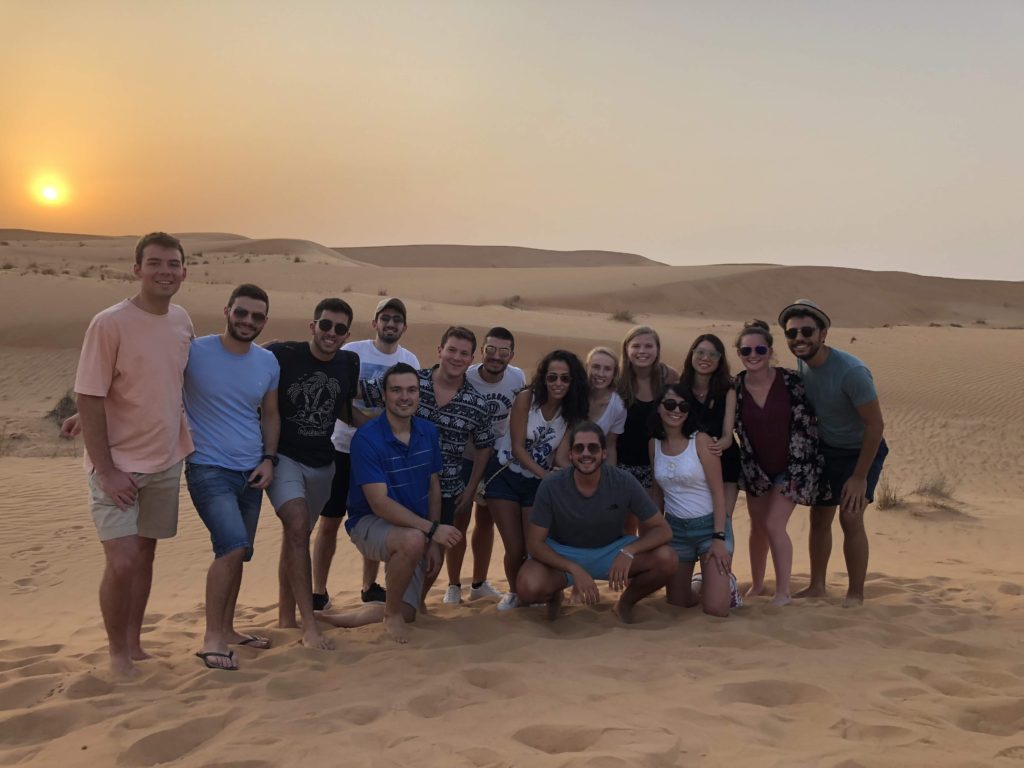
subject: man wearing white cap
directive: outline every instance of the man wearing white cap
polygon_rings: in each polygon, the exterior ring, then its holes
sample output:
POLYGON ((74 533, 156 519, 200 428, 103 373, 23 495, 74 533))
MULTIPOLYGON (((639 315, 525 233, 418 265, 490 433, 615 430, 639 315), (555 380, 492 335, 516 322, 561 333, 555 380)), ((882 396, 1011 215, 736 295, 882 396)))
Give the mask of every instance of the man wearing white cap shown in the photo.
POLYGON ((831 527, 838 505, 844 538, 843 547, 849 578, 845 607, 863 604, 869 549, 863 518, 867 505, 871 502, 888 449, 883 438, 884 422, 872 375, 864 363, 849 353, 829 347, 825 342, 831 322, 827 314, 811 300, 799 299, 782 310, 779 317, 790 350, 797 358, 797 366, 804 383, 807 397, 816 413, 825 465, 817 498, 811 509, 809 541, 812 583, 793 597, 822 597, 826 595, 827 566, 832 547, 831 527))

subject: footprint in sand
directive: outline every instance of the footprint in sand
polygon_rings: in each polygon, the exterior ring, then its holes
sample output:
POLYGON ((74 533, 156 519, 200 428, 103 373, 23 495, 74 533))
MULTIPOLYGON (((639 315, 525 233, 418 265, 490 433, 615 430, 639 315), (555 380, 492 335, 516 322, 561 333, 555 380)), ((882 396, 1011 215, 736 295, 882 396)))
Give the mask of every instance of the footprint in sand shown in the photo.
POLYGON ((209 716, 185 721, 173 727, 151 733, 135 741, 118 759, 119 764, 129 766, 150 766, 178 760, 217 736, 238 712, 232 711, 219 716, 209 716))
POLYGON ((515 674, 511 667, 471 667, 462 671, 462 677, 471 685, 482 690, 495 692, 509 698, 521 696, 527 692, 527 687, 515 674))
POLYGON ((384 711, 382 708, 370 705, 358 705, 335 710, 332 714, 351 724, 360 726, 369 724, 377 720, 384 715, 384 711))
POLYGON ((543 752, 550 754, 559 754, 586 751, 597 743, 608 729, 597 729, 580 726, 533 725, 520 729, 513 734, 513 738, 526 745, 543 752))
POLYGON ((1019 699, 1015 698, 1009 701, 995 704, 976 705, 963 711, 960 716, 956 719, 955 724, 962 729, 973 732, 998 736, 1017 736, 1024 726, 1024 710, 1019 699))
POLYGON ((716 698, 723 703, 746 703, 770 708, 831 701, 831 697, 827 691, 819 687, 808 684, 774 679, 765 679, 744 683, 730 683, 720 687, 716 698))
POLYGON ((996 753, 995 758, 1003 757, 1020 760, 1024 760, 1024 746, 1016 745, 1004 749, 996 753))

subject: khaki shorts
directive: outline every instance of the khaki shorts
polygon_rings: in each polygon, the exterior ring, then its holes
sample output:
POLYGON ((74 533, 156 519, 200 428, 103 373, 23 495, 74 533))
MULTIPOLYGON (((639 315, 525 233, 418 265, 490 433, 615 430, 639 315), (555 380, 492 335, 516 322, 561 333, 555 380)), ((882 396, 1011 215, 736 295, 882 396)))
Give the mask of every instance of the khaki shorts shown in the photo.
MULTIPOLYGON (((385 562, 385 574, 387 572, 390 555, 386 540, 389 532, 396 527, 373 514, 368 514, 358 520, 349 535, 357 550, 366 558, 380 562, 385 562)), ((422 593, 426 575, 426 555, 419 561, 403 594, 403 602, 418 610, 422 602, 422 593)))
POLYGON ((130 473, 138 488, 135 504, 125 510, 120 509, 102 489, 95 472, 90 472, 88 477, 91 513, 101 541, 136 535, 154 539, 170 538, 176 535, 178 515, 180 479, 183 462, 179 462, 166 470, 154 474, 130 473))

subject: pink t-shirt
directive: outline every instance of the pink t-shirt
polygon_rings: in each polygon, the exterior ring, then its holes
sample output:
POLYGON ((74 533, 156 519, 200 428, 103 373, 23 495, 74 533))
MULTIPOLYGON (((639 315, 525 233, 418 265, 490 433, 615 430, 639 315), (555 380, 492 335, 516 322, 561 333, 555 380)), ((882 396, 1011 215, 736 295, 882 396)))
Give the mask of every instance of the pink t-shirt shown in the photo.
MULTIPOLYGON (((182 307, 172 304, 166 315, 153 315, 139 308, 128 299, 97 314, 86 331, 75 383, 75 393, 104 397, 108 439, 114 465, 122 471, 151 474, 167 470, 194 450, 184 413, 182 393, 184 373, 194 332, 190 318, 182 307)), ((85 461, 86 472, 92 471, 92 464, 86 452, 85 461)))

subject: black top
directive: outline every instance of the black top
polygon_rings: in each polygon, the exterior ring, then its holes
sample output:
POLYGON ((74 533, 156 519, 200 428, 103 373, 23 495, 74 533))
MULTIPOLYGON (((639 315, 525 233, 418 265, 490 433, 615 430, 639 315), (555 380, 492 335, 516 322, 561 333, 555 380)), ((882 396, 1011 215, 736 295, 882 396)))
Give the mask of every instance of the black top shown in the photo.
POLYGON ((699 401, 690 391, 689 403, 691 410, 684 427, 685 433, 703 432, 711 437, 722 438, 727 395, 729 390, 717 395, 708 394, 704 402, 699 401))
POLYGON ((650 466, 649 447, 649 441, 651 437, 649 426, 650 415, 654 410, 654 401, 646 401, 636 400, 627 407, 627 416, 623 433, 619 437, 616 444, 618 465, 627 466, 650 466))
POLYGON ((300 463, 314 467, 325 466, 334 462, 334 448, 331 441, 336 419, 343 418, 351 422, 351 400, 356 395, 360 363, 356 353, 338 350, 330 361, 321 361, 310 352, 309 342, 280 342, 266 347, 274 354, 280 366, 280 381, 278 391, 281 431, 278 452, 300 463))

